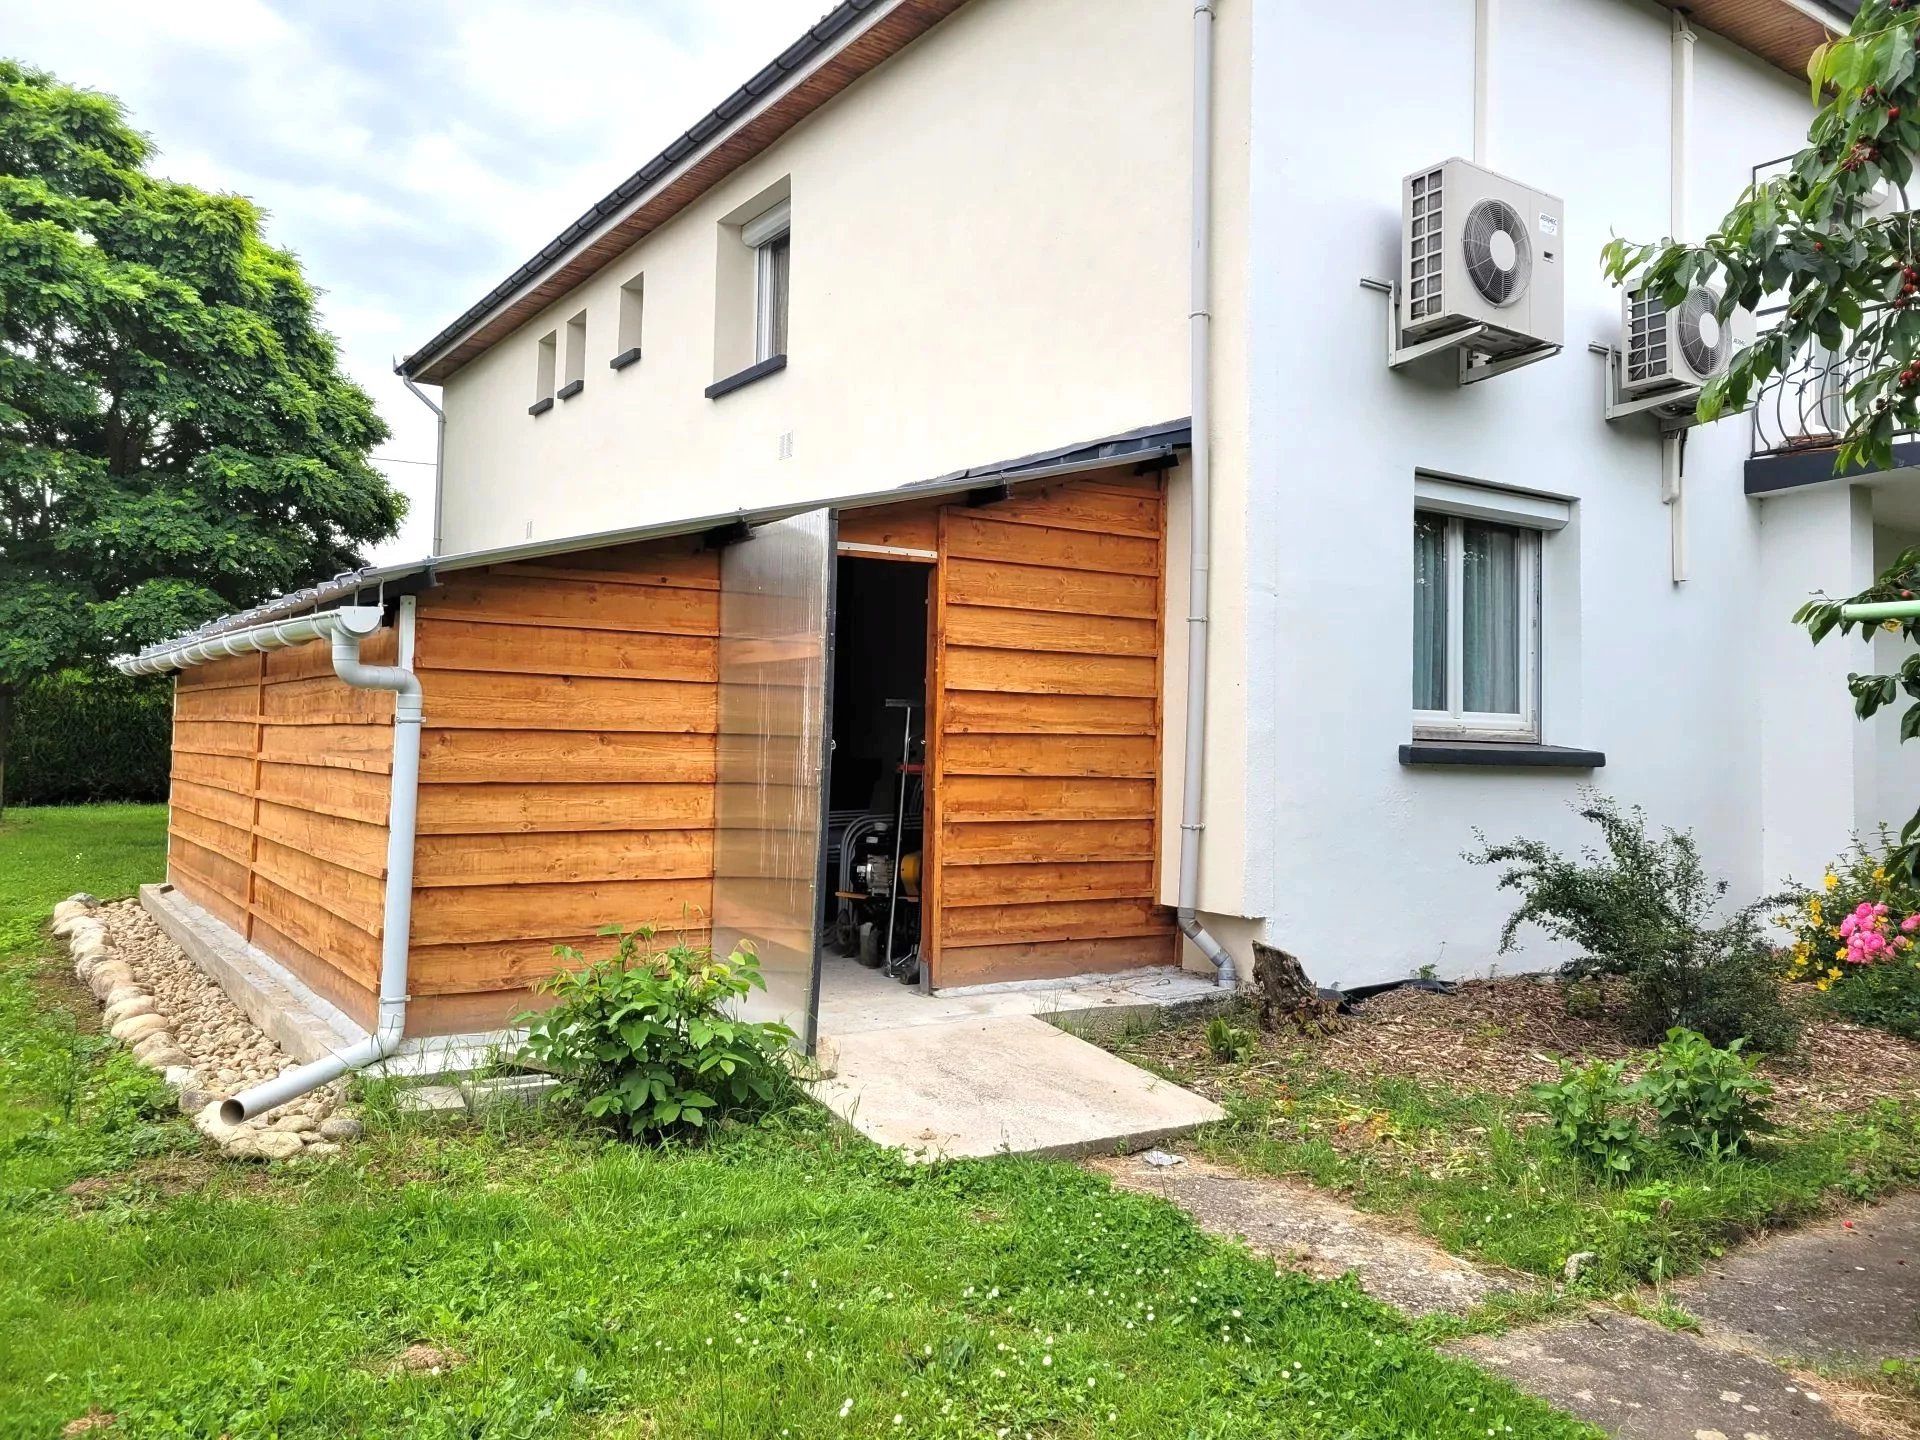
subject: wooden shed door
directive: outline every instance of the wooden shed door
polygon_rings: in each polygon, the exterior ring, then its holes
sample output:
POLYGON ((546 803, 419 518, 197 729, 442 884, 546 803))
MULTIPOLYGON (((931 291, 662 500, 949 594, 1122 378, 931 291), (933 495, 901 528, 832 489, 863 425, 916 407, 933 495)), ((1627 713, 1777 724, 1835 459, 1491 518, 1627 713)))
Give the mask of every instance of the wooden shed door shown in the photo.
POLYGON ((719 702, 713 904, 714 950, 721 955, 743 940, 753 943, 767 990, 750 996, 744 1009, 751 1019, 778 1019, 793 1028, 804 1051, 813 1051, 818 998, 818 882, 824 866, 833 596, 836 550, 834 512, 820 509, 760 527, 722 553, 720 573, 719 702))
POLYGON ((1110 479, 1066 482, 981 508, 949 507, 941 515, 933 665, 935 709, 930 721, 933 814, 930 959, 935 986, 967 985, 1173 963, 1177 953, 1171 913, 1156 902, 1161 646, 1165 504, 1156 478, 1119 474, 1110 479))

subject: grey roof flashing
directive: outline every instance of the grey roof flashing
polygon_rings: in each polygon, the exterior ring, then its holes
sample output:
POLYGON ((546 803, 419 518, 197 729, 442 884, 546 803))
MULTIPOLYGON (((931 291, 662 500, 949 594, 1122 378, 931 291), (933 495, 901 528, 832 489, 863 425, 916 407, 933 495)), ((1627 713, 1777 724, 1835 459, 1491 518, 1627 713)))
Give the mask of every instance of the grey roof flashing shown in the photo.
POLYGON ((723 531, 735 532, 818 508, 859 509, 1079 473, 1132 461, 1141 465, 1166 460, 1191 445, 1191 421, 1185 417, 1090 441, 964 469, 886 489, 842 493, 752 509, 673 519, 648 524, 393 564, 364 567, 215 620, 141 650, 141 654, 338 604, 367 604, 432 587, 440 572, 494 565, 656 539, 723 531))

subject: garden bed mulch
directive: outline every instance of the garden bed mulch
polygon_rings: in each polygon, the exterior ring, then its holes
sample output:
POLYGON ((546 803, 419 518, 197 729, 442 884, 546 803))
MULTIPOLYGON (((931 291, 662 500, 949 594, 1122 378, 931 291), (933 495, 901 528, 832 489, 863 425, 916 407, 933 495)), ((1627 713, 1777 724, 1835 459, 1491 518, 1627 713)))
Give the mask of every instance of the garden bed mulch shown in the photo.
MULTIPOLYGON (((1556 1078, 1560 1057, 1616 1060, 1648 1048, 1628 1038, 1616 996, 1602 996, 1592 1013, 1569 1014, 1565 987, 1557 981, 1520 977, 1461 983, 1451 994, 1408 988, 1380 993, 1334 1021, 1328 1033, 1309 1037, 1287 1032, 1261 1037, 1262 1056, 1253 1063, 1281 1068, 1301 1062, 1371 1080, 1406 1078, 1434 1088, 1518 1096, 1534 1084, 1556 1078)), ((1812 1115, 1858 1111, 1881 1099, 1909 1100, 1920 1094, 1920 1047, 1888 1033, 1810 1014, 1797 1052, 1762 1060, 1784 1112, 1812 1115)), ((1223 1071, 1210 1060, 1201 1026, 1177 1027, 1145 1039, 1138 1050, 1188 1073, 1192 1087, 1211 1097, 1246 1086, 1247 1070, 1223 1071)))

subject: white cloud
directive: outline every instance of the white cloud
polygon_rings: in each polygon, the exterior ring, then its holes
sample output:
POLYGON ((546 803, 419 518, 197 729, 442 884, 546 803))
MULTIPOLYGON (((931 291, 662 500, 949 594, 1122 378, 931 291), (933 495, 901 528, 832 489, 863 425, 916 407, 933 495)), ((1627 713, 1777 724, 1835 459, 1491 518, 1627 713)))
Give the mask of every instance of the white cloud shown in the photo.
POLYGON ((627 0, 507 0, 335 1, 323 6, 259 0, 67 0, 59 5, 0 0, 0 52, 121 98, 160 152, 155 169, 185 181, 249 195, 269 213, 269 239, 299 254, 350 372, 373 395, 392 431, 387 472, 415 503, 405 530, 378 558, 417 558, 429 548, 431 467, 434 450, 434 420, 390 372, 391 356, 415 348, 786 46, 825 9, 825 0, 627 0))

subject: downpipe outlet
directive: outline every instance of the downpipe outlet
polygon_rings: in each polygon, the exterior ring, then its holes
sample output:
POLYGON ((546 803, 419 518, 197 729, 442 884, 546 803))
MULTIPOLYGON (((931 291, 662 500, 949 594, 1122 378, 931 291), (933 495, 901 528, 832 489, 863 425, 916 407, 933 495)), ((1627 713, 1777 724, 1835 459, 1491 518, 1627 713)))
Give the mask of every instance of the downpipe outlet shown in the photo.
POLYGON ((415 600, 409 595, 399 600, 399 665, 373 666, 361 660, 361 642, 380 628, 381 613, 377 607, 351 607, 334 613, 342 617, 329 628, 334 675, 350 687, 394 693, 395 699, 379 999, 375 1028, 366 1039, 339 1052, 297 1067, 222 1101, 220 1118, 231 1125, 271 1111, 342 1076, 393 1055, 404 1036, 408 994, 408 969, 421 729, 423 709, 421 686, 412 666, 415 600))
POLYGON ((1187 909, 1176 910, 1176 923, 1182 934, 1197 947, 1216 968, 1216 983, 1220 989, 1233 990, 1237 985, 1237 972, 1234 958, 1199 922, 1194 911, 1187 909))

